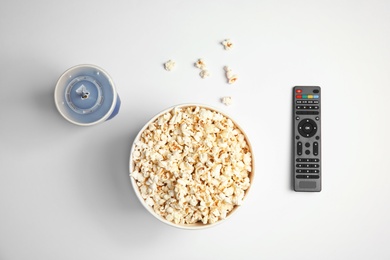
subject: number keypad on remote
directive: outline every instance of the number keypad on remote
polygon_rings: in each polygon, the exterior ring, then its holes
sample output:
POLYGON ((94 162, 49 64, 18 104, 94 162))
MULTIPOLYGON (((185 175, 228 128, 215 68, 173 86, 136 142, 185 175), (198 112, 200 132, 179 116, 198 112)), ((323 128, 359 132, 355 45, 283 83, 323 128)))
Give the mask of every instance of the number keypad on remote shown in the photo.
POLYGON ((321 98, 321 91, 320 87, 314 86, 298 86, 293 88, 293 140, 294 144, 293 153, 293 167, 294 191, 312 191, 317 192, 321 191, 321 178, 322 174, 321 167, 321 98))

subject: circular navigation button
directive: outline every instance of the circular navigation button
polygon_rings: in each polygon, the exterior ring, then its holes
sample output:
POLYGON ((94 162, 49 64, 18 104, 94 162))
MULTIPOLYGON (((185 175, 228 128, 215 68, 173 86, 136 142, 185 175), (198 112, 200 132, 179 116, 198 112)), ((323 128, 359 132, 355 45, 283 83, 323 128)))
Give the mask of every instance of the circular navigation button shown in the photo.
POLYGON ((309 138, 315 135, 317 131, 317 126, 316 122, 311 119, 303 119, 298 125, 298 131, 301 136, 309 138))

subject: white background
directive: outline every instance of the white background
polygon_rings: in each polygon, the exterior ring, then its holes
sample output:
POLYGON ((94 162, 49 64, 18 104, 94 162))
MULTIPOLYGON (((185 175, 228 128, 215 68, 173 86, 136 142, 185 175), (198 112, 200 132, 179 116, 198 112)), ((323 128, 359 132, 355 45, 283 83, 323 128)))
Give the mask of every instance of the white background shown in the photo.
POLYGON ((1 0, 0 8, 0 259, 96 259, 386 259, 390 259, 390 171, 388 166, 390 141, 389 103, 390 85, 390 1, 235 1, 231 0, 205 1, 141 1, 131 0, 115 1, 91 0, 45 1, 1 0), (195 231, 175 229, 160 222, 147 212, 136 198, 128 176, 128 161, 131 144, 136 134, 151 117, 167 107, 186 102, 196 102, 216 107, 228 114, 243 127, 252 142, 256 164, 256 177, 248 197, 241 209, 226 222, 210 229, 195 231), (69 67, 83 63, 95 64, 109 72, 116 84, 122 103, 120 113, 110 121, 91 127, 76 126, 63 119, 55 108, 53 95, 56 80, 69 67), (318 85, 322 87, 323 189, 321 193, 297 193, 291 190, 291 110, 292 88, 296 85, 318 85), (199 58, 205 58, 212 77, 202 80, 193 64, 199 58), (227 85, 222 67, 228 64, 240 77, 235 85, 227 85), (173 72, 164 71, 162 63, 173 58, 178 65, 173 72), (229 37, 236 44, 233 50, 226 52, 220 42, 229 37), (226 107, 218 100, 224 96, 232 96, 234 104, 226 107))

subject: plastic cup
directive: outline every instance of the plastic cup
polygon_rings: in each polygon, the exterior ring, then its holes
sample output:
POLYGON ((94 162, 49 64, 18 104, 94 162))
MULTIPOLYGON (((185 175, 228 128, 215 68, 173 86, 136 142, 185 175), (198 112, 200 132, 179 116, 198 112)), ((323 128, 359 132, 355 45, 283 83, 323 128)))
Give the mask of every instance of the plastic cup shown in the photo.
POLYGON ((108 120, 116 116, 119 111, 121 102, 113 81, 107 72, 98 66, 85 64, 75 66, 69 69, 62 74, 58 80, 55 88, 54 97, 56 106, 61 115, 70 122, 82 126, 88 126, 97 124, 108 120))

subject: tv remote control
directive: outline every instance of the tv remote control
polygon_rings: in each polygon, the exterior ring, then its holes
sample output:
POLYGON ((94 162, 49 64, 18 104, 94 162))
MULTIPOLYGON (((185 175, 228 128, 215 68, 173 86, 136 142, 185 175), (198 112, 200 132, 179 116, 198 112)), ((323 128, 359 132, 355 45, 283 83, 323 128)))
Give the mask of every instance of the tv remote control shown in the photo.
POLYGON ((322 178, 321 163, 322 165, 321 156, 321 90, 319 86, 297 86, 293 88, 293 150, 293 177, 294 191, 317 192, 321 191, 321 180, 322 178))

